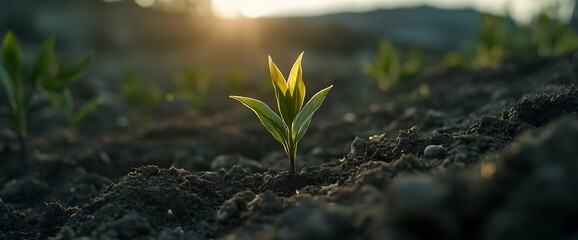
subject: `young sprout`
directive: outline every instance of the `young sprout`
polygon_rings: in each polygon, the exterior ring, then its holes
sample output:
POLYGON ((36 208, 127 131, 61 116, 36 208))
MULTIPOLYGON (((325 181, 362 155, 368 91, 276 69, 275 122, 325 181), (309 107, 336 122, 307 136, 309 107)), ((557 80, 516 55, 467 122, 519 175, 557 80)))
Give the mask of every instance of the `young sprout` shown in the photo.
MULTIPOLYGON (((36 98, 44 93, 56 103, 59 103, 60 99, 64 99, 64 108, 72 128, 75 129, 97 105, 96 100, 80 107, 75 112, 70 88, 70 84, 81 77, 90 65, 92 60, 92 55, 90 54, 82 58, 77 62, 67 65, 58 64, 54 55, 55 37, 49 37, 43 42, 36 55, 31 66, 25 66, 18 40, 13 32, 7 31, 4 36, 0 51, 1 55, 0 64, 0 93, 5 102, 0 102, 0 117, 6 118, 12 129, 16 132, 21 149, 21 157, 23 161, 27 162, 27 149, 26 138, 29 131, 30 119, 29 112, 36 98)), ((60 104, 53 104, 56 109, 60 104)))
POLYGON ((301 62, 303 54, 302 52, 295 62, 292 68, 287 81, 269 56, 269 65, 271 77, 275 93, 280 117, 263 102, 259 100, 251 98, 239 96, 229 96, 232 98, 239 101, 254 112, 268 131, 272 134, 274 138, 282 144, 290 162, 291 168, 291 174, 295 174, 296 170, 296 162, 297 144, 304 135, 311 121, 313 115, 320 106, 329 91, 334 86, 330 86, 318 92, 303 106, 306 89, 302 79, 302 73, 301 62))

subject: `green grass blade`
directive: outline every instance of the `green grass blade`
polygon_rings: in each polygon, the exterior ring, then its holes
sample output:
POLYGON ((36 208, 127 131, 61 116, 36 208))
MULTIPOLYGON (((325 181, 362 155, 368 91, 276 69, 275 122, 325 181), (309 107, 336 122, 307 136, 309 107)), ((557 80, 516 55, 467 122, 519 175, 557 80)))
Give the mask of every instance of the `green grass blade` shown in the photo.
POLYGON ((58 78, 62 81, 69 82, 73 81, 81 77, 87 69, 88 69, 92 62, 93 56, 93 54, 88 54, 90 55, 85 56, 78 61, 71 65, 66 67, 58 74, 58 78))
POLYGON ((52 60, 53 52, 55 41, 55 37, 51 36, 45 40, 42 44, 40 49, 38 52, 33 64, 32 70, 30 74, 27 79, 28 82, 33 82, 37 81, 39 77, 46 73, 50 68, 52 60))
POLYGON ((321 105, 329 91, 333 86, 329 86, 315 94, 305 105, 302 109, 297 115, 292 125, 292 130, 293 138, 296 144, 303 137, 311 121, 313 115, 321 105))
POLYGON ((16 106, 16 97, 15 93, 14 84, 10 76, 7 71, 6 71, 2 65, 0 65, 0 84, 9 101, 10 105, 13 110, 16 106))
MULTIPOLYGON (((16 36, 9 30, 5 35, 3 41, 2 50, 2 54, 3 64, 6 70, 12 78, 16 78, 18 73, 20 72, 22 59, 19 45, 16 36)), ((17 79, 11 79, 15 81, 17 79)))
POLYGON ((258 117, 267 130, 272 134, 275 139, 285 145, 288 139, 288 135, 286 126, 278 115, 273 112, 266 104, 261 101, 251 98, 239 96, 230 96, 230 98, 237 100, 252 110, 258 117))
POLYGON ((98 98, 95 98, 88 101, 81 105, 79 109, 74 115, 71 122, 74 126, 72 127, 77 127, 81 123, 93 112, 94 112, 99 105, 102 104, 102 100, 98 98))

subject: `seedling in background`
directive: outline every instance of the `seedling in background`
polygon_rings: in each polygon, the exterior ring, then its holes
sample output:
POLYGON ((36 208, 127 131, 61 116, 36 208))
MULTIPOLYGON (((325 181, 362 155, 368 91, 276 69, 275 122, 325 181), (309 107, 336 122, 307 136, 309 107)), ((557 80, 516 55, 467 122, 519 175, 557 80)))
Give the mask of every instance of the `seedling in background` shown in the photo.
POLYGON ((81 78, 92 63, 93 54, 89 54, 69 65, 65 66, 53 77, 43 83, 42 86, 44 93, 54 108, 63 113, 73 137, 76 138, 79 126, 86 120, 89 115, 95 111, 102 101, 98 98, 92 98, 85 101, 77 107, 72 94, 71 86, 73 82, 81 78))
POLYGON ((197 67, 191 66, 183 68, 174 75, 172 82, 176 90, 166 95, 166 99, 169 101, 178 100, 184 100, 190 103, 193 108, 201 108, 206 104, 212 87, 212 73, 197 67))
POLYGON ((57 92, 56 96, 58 103, 58 108, 61 109, 69 125, 70 130, 75 138, 78 134, 78 129, 91 113, 95 111, 98 106, 102 103, 102 99, 96 98, 90 99, 82 104, 78 107, 75 106, 74 99, 72 95, 72 91, 67 87, 61 91, 57 92))
POLYGON ((296 164, 297 144, 303 137, 311 121, 313 115, 318 109, 328 93, 333 86, 330 86, 318 92, 303 106, 306 90, 305 86, 302 79, 302 73, 301 62, 303 54, 302 52, 292 67, 287 82, 280 71, 269 56, 269 67, 280 116, 275 113, 263 102, 259 100, 247 97, 237 96, 229 96, 232 98, 239 101, 254 112, 268 131, 272 134, 274 138, 282 144, 290 162, 291 168, 291 174, 296 174, 296 164))
POLYGON ((380 90, 385 91, 395 86, 403 84, 413 77, 421 73, 424 69, 423 62, 420 51, 417 49, 411 49, 404 51, 402 51, 395 46, 391 41, 384 39, 381 40, 377 54, 372 61, 364 65, 362 71, 367 75, 373 78, 376 82, 380 90))
MULTIPOLYGON (((23 72, 23 64, 20 47, 16 36, 9 30, 4 37, 2 47, 2 63, 0 66, 0 85, 7 102, 0 105, 0 115, 8 119, 12 129, 17 133, 18 140, 21 146, 21 157, 23 161, 27 161, 27 149, 26 138, 28 134, 30 121, 28 115, 28 111, 36 97, 44 93, 54 96, 71 91, 67 88, 71 82, 79 78, 90 65, 92 57, 90 55, 83 58, 78 62, 67 66, 59 66, 56 62, 53 56, 53 52, 55 37, 48 37, 42 44, 28 73, 23 72)), ((87 115, 88 113, 77 114, 78 115, 87 115)), ((77 121, 76 126, 81 122, 77 121)))
POLYGON ((161 103, 162 93, 157 87, 151 86, 145 83, 132 71, 128 71, 125 75, 124 80, 120 87, 120 94, 126 104, 128 104, 131 109, 131 117, 136 120, 140 121, 141 123, 145 123, 149 121, 150 112, 161 103))

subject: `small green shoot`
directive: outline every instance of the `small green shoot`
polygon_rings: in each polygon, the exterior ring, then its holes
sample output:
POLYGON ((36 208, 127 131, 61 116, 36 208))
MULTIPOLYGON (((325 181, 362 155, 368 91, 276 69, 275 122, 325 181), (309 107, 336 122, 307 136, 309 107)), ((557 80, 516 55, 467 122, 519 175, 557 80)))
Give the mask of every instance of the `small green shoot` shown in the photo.
POLYGON ((194 108, 202 108, 208 101, 211 89, 213 86, 213 80, 212 73, 195 66, 187 66, 179 70, 174 76, 172 80, 175 90, 165 95, 168 101, 179 100, 184 100, 189 103, 194 108))
POLYGON ((247 97, 237 96, 229 96, 232 98, 239 101, 254 112, 268 131, 272 134, 274 138, 282 144, 290 162, 291 168, 291 174, 296 174, 296 164, 297 144, 303 137, 311 121, 313 115, 318 109, 328 93, 333 86, 330 86, 318 92, 303 106, 306 90, 305 86, 302 79, 302 73, 301 62, 303 54, 302 52, 295 62, 292 68, 287 81, 285 79, 280 71, 269 56, 269 65, 271 77, 275 93, 280 117, 263 102, 259 100, 247 97))
POLYGON ((120 94, 125 103, 129 106, 131 110, 130 114, 132 119, 139 121, 141 123, 148 123, 152 111, 159 106, 162 100, 163 93, 158 88, 146 83, 141 79, 133 71, 127 71, 124 77, 124 82, 120 86, 120 94))
POLYGON ((405 83, 413 77, 423 72, 425 68, 419 49, 414 48, 403 51, 395 46, 391 41, 384 39, 380 42, 377 54, 373 60, 363 66, 362 71, 367 75, 373 78, 377 84, 378 88, 382 91, 386 91, 391 88, 405 83))
POLYGON ((92 63, 93 54, 87 54, 75 62, 65 66, 52 78, 44 83, 42 87, 46 96, 51 103, 53 107, 63 113, 73 137, 76 138, 79 126, 86 120, 89 115, 95 111, 98 106, 103 102, 98 98, 92 98, 85 101, 85 102, 76 108, 71 88, 72 83, 82 77, 92 63))
MULTIPOLYGON (((21 147, 21 158, 25 163, 27 160, 27 147, 26 140, 29 130, 30 121, 28 113, 34 102, 39 96, 46 95, 50 98, 55 98, 52 96, 62 96, 61 98, 68 98, 67 105, 71 106, 72 98, 70 94, 69 85, 75 80, 81 77, 90 65, 92 60, 92 55, 85 56, 79 61, 70 65, 65 66, 58 64, 54 54, 55 37, 50 37, 46 38, 40 47, 30 67, 24 66, 22 55, 18 40, 13 32, 7 31, 4 36, 1 50, 2 56, 2 64, 0 64, 0 87, 7 102, 0 105, 0 116, 7 118, 12 128, 17 134, 19 143, 21 147)), ((74 114, 73 119, 73 127, 77 126, 95 108, 91 107, 81 107, 79 111, 74 114)))
POLYGON ((78 130, 79 126, 83 123, 92 112, 94 112, 99 105, 102 104, 102 100, 99 98, 94 98, 90 99, 77 107, 76 107, 70 88, 63 89, 62 95, 64 104, 63 103, 62 109, 68 122, 70 128, 74 136, 78 135, 78 130))

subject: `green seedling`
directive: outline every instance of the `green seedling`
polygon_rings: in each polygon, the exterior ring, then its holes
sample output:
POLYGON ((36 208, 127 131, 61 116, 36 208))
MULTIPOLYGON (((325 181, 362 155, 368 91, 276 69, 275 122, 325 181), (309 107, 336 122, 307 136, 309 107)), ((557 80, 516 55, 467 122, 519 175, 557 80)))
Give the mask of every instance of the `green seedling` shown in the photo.
POLYGON ((102 100, 98 98, 94 98, 90 99, 77 107, 75 105, 74 99, 72 95, 72 91, 67 87, 62 90, 62 91, 57 93, 56 98, 59 103, 58 108, 61 109, 68 123, 70 130, 74 137, 76 137, 78 133, 78 129, 82 123, 86 120, 89 115, 94 112, 99 105, 102 104, 102 100))
POLYGON ((333 86, 330 86, 318 92, 303 106, 306 90, 302 77, 302 73, 301 62, 303 54, 302 52, 295 62, 292 68, 287 81, 285 79, 280 71, 269 56, 269 67, 280 116, 275 113, 263 102, 259 100, 247 97, 237 96, 229 96, 232 98, 239 101, 254 112, 265 127, 273 136, 274 138, 282 144, 290 162, 291 168, 291 174, 296 174, 296 164, 297 144, 303 137, 311 121, 313 115, 318 109, 328 93, 333 86))
POLYGON ((183 68, 174 75, 172 82, 176 90, 166 95, 166 99, 169 101, 175 100, 184 100, 190 103, 193 108, 202 108, 207 102, 213 82, 212 74, 208 71, 194 66, 189 66, 183 68))
POLYGON ((2 63, 0 66, 0 85, 5 98, 8 102, 0 105, 0 115, 8 119, 12 129, 17 133, 18 139, 21 146, 21 157, 25 162, 27 159, 27 151, 26 138, 28 134, 30 122, 29 120, 28 111, 36 98, 44 93, 54 95, 67 91, 69 84, 80 77, 85 71, 91 63, 92 56, 90 55, 83 58, 79 61, 67 66, 62 66, 56 63, 53 52, 55 40, 55 37, 48 37, 42 44, 28 71, 24 71, 21 50, 16 36, 9 30, 4 36, 2 47, 2 63))
POLYGON ((120 87, 120 94, 126 104, 130 105, 132 118, 138 120, 142 123, 145 123, 149 121, 148 115, 161 103, 163 93, 156 87, 147 84, 142 80, 132 71, 128 71, 125 75, 124 80, 120 87))
POLYGON ((63 113, 73 137, 77 137, 79 126, 86 120, 89 115, 95 111, 98 106, 103 102, 98 98, 91 98, 81 104, 80 106, 76 107, 71 88, 72 83, 82 77, 91 64, 93 58, 92 54, 88 54, 77 61, 67 66, 63 67, 60 73, 43 84, 42 88, 45 95, 51 103, 53 107, 63 113))
POLYGON ((384 39, 380 42, 377 54, 371 62, 364 65, 362 71, 367 75, 373 78, 377 84, 378 88, 382 91, 386 91, 395 86, 403 84, 413 77, 419 74, 424 70, 424 66, 420 51, 417 49, 411 49, 403 51, 398 48, 389 40, 384 39))

